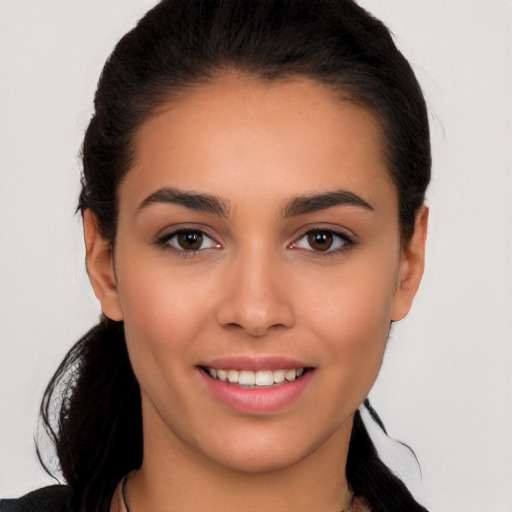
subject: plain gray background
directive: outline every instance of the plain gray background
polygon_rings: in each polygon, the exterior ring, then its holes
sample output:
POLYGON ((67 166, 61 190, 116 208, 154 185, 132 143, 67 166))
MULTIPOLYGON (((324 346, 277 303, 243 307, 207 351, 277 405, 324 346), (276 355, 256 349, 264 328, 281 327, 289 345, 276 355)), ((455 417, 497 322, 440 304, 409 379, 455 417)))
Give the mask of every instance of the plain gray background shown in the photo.
MULTIPOLYGON (((371 396, 390 433, 413 447, 422 466, 424 502, 435 512, 512 511, 512 263, 512 101, 512 1, 506 0, 364 0, 359 3, 386 22, 394 33, 398 45, 413 64, 424 89, 431 112, 434 176, 428 196, 431 218, 425 279, 409 318, 394 327, 383 370, 371 396)), ((93 93, 103 62, 121 35, 155 2, 148 0, 0 0, 0 341, 0 495, 15 496, 51 481, 37 463, 33 442, 39 402, 47 382, 68 349, 95 321, 100 312, 85 275, 80 220, 74 215, 79 187, 78 149, 90 114, 93 93)))

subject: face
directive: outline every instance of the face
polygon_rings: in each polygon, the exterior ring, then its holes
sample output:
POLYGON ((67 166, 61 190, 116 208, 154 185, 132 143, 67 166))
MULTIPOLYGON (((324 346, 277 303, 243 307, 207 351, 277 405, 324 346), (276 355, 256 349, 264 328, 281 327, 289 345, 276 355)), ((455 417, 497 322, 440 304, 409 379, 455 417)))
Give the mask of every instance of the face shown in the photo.
POLYGON ((339 448, 348 444, 353 413, 368 394, 381 365, 391 319, 396 321, 406 314, 420 278, 411 284, 415 259, 400 247, 397 192, 387 172, 379 140, 379 128, 371 112, 338 98, 322 86, 305 80, 266 84, 240 76, 228 76, 197 89, 168 105, 142 126, 136 138, 136 161, 119 188, 119 222, 111 265, 99 256, 103 245, 93 227, 87 229, 90 276, 106 316, 124 321, 129 354, 142 391, 145 442, 156 439, 175 450, 188 450, 210 462, 243 471, 266 471, 290 466, 329 446, 339 448))

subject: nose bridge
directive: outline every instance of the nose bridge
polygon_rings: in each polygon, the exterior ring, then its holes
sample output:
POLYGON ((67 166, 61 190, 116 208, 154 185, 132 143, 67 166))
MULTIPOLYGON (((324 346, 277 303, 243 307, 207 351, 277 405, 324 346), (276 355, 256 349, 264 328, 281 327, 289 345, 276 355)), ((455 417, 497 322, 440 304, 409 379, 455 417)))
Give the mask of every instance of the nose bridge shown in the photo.
POLYGON ((282 256, 277 252, 253 243, 238 250, 232 258, 226 271, 225 285, 217 312, 217 320, 222 326, 238 327, 251 336, 263 336, 271 329, 275 327, 291 327, 295 321, 293 305, 284 281, 282 256))

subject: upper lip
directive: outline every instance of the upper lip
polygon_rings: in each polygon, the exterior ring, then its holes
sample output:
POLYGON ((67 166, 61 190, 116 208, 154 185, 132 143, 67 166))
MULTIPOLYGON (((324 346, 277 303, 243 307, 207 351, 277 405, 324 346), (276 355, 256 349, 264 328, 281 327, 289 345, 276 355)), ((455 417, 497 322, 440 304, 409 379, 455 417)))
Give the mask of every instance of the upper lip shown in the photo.
POLYGON ((284 369, 311 368, 312 365, 299 360, 290 358, 286 356, 281 356, 241 355, 232 355, 228 356, 222 356, 214 358, 198 365, 200 366, 218 369, 239 369, 256 371, 261 370, 275 370, 284 369))

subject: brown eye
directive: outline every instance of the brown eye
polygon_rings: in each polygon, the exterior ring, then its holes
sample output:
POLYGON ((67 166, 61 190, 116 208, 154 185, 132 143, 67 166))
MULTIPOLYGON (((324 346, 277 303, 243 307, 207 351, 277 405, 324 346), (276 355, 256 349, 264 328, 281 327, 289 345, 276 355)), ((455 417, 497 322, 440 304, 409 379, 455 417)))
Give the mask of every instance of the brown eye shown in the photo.
POLYGON ((203 233, 196 231, 187 231, 176 234, 176 239, 177 243, 180 249, 187 250, 196 250, 200 249, 203 242, 203 233))
POLYGON ((326 251, 330 249, 333 243, 334 235, 331 231, 312 231, 307 234, 308 241, 309 245, 313 250, 318 251, 326 251))
POLYGON ((185 253, 190 253, 199 252, 207 249, 222 248, 216 241, 202 231, 191 229, 182 229, 164 235, 157 239, 156 243, 161 246, 169 246, 178 252, 185 253))
POLYGON ((335 254, 350 249, 350 247, 354 245, 354 240, 344 233, 328 229, 319 229, 313 229, 305 233, 298 239, 292 243, 290 247, 294 249, 299 249, 309 251, 313 253, 335 254))

